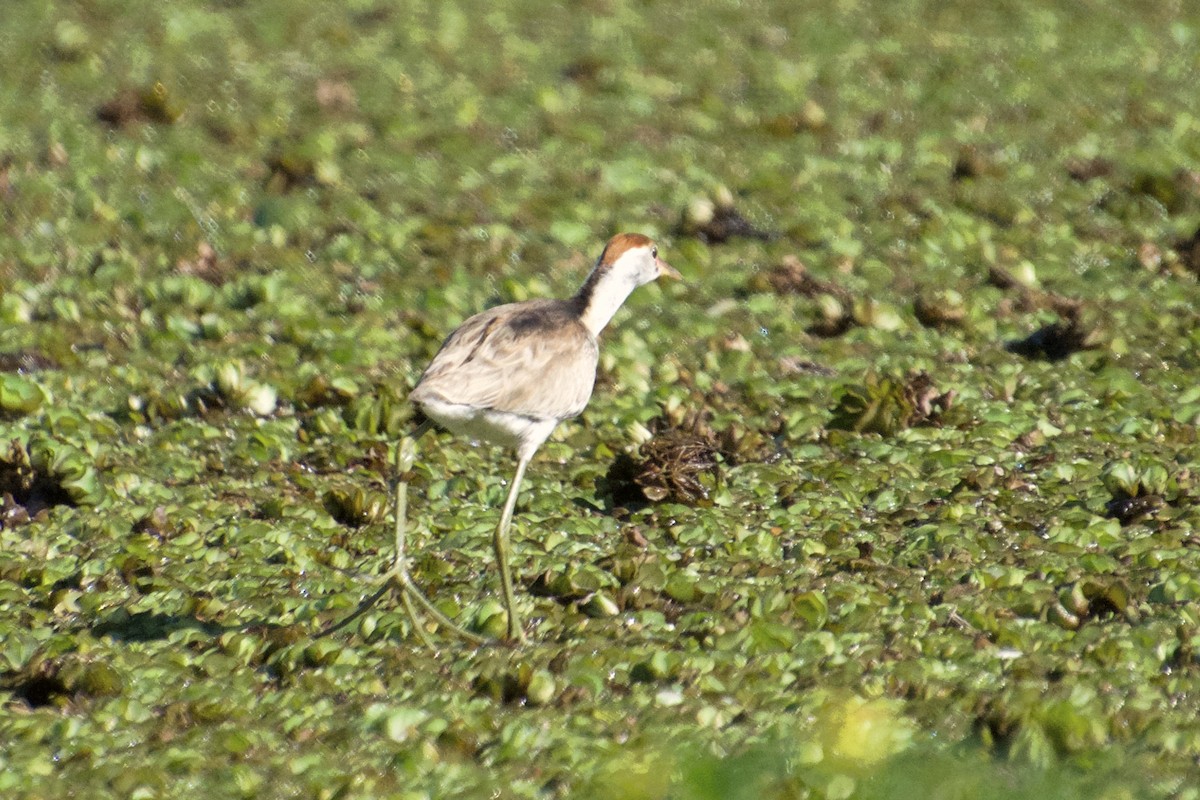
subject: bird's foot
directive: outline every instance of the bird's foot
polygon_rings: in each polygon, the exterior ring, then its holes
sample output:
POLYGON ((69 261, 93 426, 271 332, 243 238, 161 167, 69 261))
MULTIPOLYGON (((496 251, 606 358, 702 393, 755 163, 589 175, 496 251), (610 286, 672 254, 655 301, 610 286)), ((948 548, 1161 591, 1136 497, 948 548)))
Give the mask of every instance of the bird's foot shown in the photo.
POLYGON ((450 619, 439 609, 419 590, 405 569, 395 571, 395 579, 401 591, 405 606, 415 631, 427 644, 431 644, 424 629, 424 623, 413 604, 414 600, 418 607, 431 617, 438 626, 475 645, 488 644, 491 640, 467 630, 450 619))

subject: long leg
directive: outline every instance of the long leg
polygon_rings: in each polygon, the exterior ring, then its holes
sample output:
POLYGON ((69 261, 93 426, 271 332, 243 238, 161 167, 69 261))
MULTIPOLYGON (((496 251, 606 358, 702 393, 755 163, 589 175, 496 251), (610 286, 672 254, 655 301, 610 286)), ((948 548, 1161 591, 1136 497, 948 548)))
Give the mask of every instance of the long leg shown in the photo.
MULTIPOLYGON (((395 471, 392 480, 395 496, 395 523, 396 553, 392 568, 382 578, 380 587, 372 594, 361 602, 353 612, 318 634, 318 638, 330 635, 345 627, 368 611, 387 593, 395 586, 405 592, 404 576, 408 575, 404 548, 406 523, 408 474, 412 469, 415 459, 415 444, 433 425, 427 419, 397 444, 395 471)), ((426 635, 420 621, 411 610, 411 605, 405 596, 404 602, 414 628, 423 639, 426 635)))
POLYGON ((406 542, 407 532, 407 493, 409 478, 415 459, 415 441, 432 426, 427 420, 413 434, 402 439, 397 449, 397 461, 395 515, 395 558, 392 569, 388 573, 388 580, 396 580, 405 596, 403 603, 418 636, 428 642, 421 619, 409 599, 414 600, 440 625, 467 640, 477 644, 485 643, 485 639, 466 630, 452 621, 444 614, 417 588, 408 570, 406 542))
POLYGON ((430 640, 424 629, 424 623, 413 604, 414 599, 440 625, 474 643, 483 644, 485 639, 458 626, 432 604, 416 586, 408 571, 406 543, 407 525, 407 489, 411 471, 415 460, 415 442, 433 426, 427 420, 402 439, 397 448, 395 484, 395 542, 396 552, 392 568, 383 576, 383 585, 374 593, 363 601, 354 612, 320 633, 319 637, 326 636, 344 627, 367 611, 392 587, 398 587, 402 594, 403 605, 418 636, 428 645, 430 640))
POLYGON ((508 615, 508 639, 524 642, 525 638, 515 603, 512 578, 508 562, 508 533, 522 480, 531 456, 522 455, 518 461, 516 472, 494 537, 494 548, 501 575, 502 588, 508 615))
POLYGON ((414 465, 416 441, 430 429, 431 424, 427 419, 411 435, 403 437, 397 447, 394 479, 396 496, 395 503, 395 556, 392 571, 398 574, 407 574, 406 538, 407 518, 407 492, 410 475, 414 465))

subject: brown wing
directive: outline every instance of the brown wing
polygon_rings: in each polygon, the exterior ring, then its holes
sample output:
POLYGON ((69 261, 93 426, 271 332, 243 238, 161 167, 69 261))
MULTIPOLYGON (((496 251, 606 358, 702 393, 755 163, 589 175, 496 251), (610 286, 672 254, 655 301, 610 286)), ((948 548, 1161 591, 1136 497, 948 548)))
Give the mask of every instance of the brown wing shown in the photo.
POLYGON ((553 299, 499 306, 469 318, 446 339, 410 396, 414 402, 433 399, 545 419, 564 419, 581 414, 592 392, 598 355, 597 343, 567 303, 553 299))

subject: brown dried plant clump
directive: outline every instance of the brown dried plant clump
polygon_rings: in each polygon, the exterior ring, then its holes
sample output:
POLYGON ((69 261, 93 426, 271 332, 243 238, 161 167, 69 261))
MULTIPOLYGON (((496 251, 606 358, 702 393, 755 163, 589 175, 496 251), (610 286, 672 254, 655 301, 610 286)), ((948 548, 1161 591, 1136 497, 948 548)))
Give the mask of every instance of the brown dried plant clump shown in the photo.
POLYGON ((1061 306, 1059 320, 1042 326, 1022 339, 1009 341, 1006 345, 1006 350, 1030 358, 1038 358, 1050 361, 1062 360, 1077 352, 1099 348, 1101 343, 1099 332, 1085 322, 1082 313, 1082 304, 1061 306))
POLYGON ((1002 315, 1012 309, 1026 313, 1044 310, 1053 311, 1059 316, 1058 320, 1044 325, 1025 337, 1007 342, 1004 347, 1010 352, 1027 357, 1055 361, 1064 359, 1077 352, 1101 347, 1101 333, 1089 322, 1084 301, 1027 286, 1002 267, 994 265, 989 268, 988 283, 1001 289, 1015 292, 1015 299, 1001 306, 1002 315))
POLYGON ((951 173, 951 180, 958 181, 978 178, 999 172, 991 155, 974 145, 968 145, 961 148, 956 157, 951 173))
POLYGON ((824 338, 839 336, 860 322, 855 313, 855 297, 850 291, 834 282, 823 280, 813 275, 797 256, 790 254, 782 258, 780 263, 765 273, 757 275, 751 280, 749 288, 753 291, 771 291, 779 295, 797 295, 818 300, 819 317, 806 329, 809 334, 824 338))
POLYGON ((1192 236, 1177 243, 1174 248, 1184 266, 1193 274, 1200 278, 1200 227, 1192 236))
POLYGON ((648 424, 653 437, 641 445, 638 459, 621 454, 609 469, 606 479, 613 500, 617 505, 667 501, 703 505, 709 501, 709 489, 701 479, 706 475, 719 484, 721 464, 735 464, 769 459, 774 449, 769 435, 735 423, 720 430, 713 429, 711 411, 704 407, 682 415, 666 412, 648 424))
POLYGON ((7 453, 0 453, 0 528, 12 528, 43 518, 48 509, 60 505, 73 505, 68 493, 57 479, 35 466, 26 447, 18 440, 14 439, 9 444, 7 453))
POLYGON ((163 83, 159 82, 143 88, 125 88, 95 110, 96 119, 114 128, 124 128, 137 123, 150 123, 168 125, 175 123, 182 116, 183 110, 176 102, 163 83))
POLYGON ((1066 170, 1071 179, 1080 182, 1086 182, 1094 179, 1107 177, 1113 174, 1115 170, 1114 164, 1109 160, 1100 156, 1089 158, 1075 158, 1066 163, 1066 170))
POLYGON ((0 372, 12 372, 20 374, 25 374, 43 371, 60 369, 61 365, 53 358, 35 349, 23 349, 19 350, 0 353, 0 372))
POLYGON ((913 306, 914 313, 919 322, 926 327, 939 329, 963 326, 966 319, 966 309, 958 297, 946 292, 940 293, 921 293, 914 299, 913 306))
POLYGON ((198 244, 196 255, 191 258, 181 258, 176 262, 175 271, 181 275, 191 275, 197 277, 214 286, 221 287, 230 277, 231 268, 227 261, 220 259, 215 249, 207 241, 202 241, 198 244))
POLYGON ((1105 506, 1108 516, 1118 520, 1122 527, 1151 517, 1167 503, 1161 495, 1151 494, 1137 496, 1124 496, 1115 498, 1107 502, 1105 506))
POLYGON ((831 295, 839 300, 852 301, 852 294, 843 287, 835 283, 823 280, 812 275, 805 264, 796 255, 790 254, 783 257, 778 265, 772 268, 765 276, 765 286, 755 286, 751 288, 769 288, 777 294, 794 294, 806 297, 814 297, 824 294, 831 295))
POLYGON ((906 428, 940 424, 943 414, 952 407, 957 396, 956 390, 941 391, 927 373, 922 371, 911 374, 902 381, 870 374, 861 385, 849 386, 842 393, 828 425, 830 429, 846 430, 858 433, 876 433, 882 436, 891 436, 906 428))
POLYGON ((725 187, 719 187, 709 195, 696 196, 684 209, 677 229, 682 235, 693 236, 710 245, 723 243, 735 238, 755 239, 769 241, 778 238, 778 233, 757 227, 734 206, 733 194, 725 187))
POLYGON ((605 479, 611 497, 616 505, 667 501, 701 505, 709 503, 709 487, 721 481, 721 466, 768 461, 780 455, 775 438, 778 430, 760 430, 736 420, 718 429, 714 427, 714 404, 719 407, 723 402, 713 396, 707 404, 698 403, 687 411, 680 407, 665 411, 647 425, 652 437, 640 446, 638 459, 622 454, 614 460, 605 479))
POLYGON ((323 111, 331 113, 350 113, 356 111, 358 107, 357 96, 353 87, 347 81, 326 78, 318 81, 315 90, 315 97, 319 106, 323 111))
POLYGON ((666 500, 684 503, 692 503, 709 500, 708 490, 700 481, 700 476, 706 472, 716 479, 720 477, 716 448, 702 436, 673 428, 658 435, 642 445, 639 467, 634 479, 648 500, 655 502, 666 500))

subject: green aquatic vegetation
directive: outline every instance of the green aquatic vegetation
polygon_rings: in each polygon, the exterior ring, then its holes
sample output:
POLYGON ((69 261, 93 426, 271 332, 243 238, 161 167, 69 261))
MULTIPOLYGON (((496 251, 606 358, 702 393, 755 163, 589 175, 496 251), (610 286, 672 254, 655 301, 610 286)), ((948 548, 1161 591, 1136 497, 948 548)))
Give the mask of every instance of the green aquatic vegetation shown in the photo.
MULTIPOLYGON (((681 4, 375 1, 172 4, 10 1, 1 35, 7 69, 0 87, 0 764, 3 796, 459 797, 929 797, 1195 797, 1200 579, 1198 550, 1200 122, 1194 109, 1200 19, 1188 4, 830 2, 681 4), (390 448, 415 423, 405 396, 448 331, 487 305, 573 292, 604 239, 621 229, 653 234, 686 282, 638 293, 605 333, 595 397, 581 418, 562 426, 531 466, 514 525, 512 562, 532 641, 526 648, 464 647, 431 628, 426 649, 400 606, 384 600, 332 636, 318 635, 373 592, 390 551, 390 448)), ((481 634, 503 630, 489 543, 510 468, 502 453, 436 434, 422 440, 409 484, 413 570, 442 612, 481 634)))

